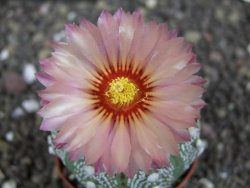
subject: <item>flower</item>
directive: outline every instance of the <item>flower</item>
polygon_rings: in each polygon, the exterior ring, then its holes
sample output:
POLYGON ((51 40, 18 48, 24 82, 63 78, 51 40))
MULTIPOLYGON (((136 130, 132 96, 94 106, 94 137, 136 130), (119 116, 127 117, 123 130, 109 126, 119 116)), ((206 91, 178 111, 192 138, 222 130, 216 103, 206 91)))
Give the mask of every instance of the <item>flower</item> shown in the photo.
POLYGON ((202 66, 196 62, 196 57, 192 52, 191 46, 185 42, 183 38, 177 36, 176 31, 168 31, 166 24, 158 24, 154 22, 144 23, 139 10, 129 14, 119 9, 113 16, 105 10, 98 19, 97 27, 83 18, 79 26, 71 24, 66 25, 66 31, 67 43, 54 43, 55 50, 50 58, 41 61, 42 72, 37 73, 37 78, 46 88, 38 93, 41 98, 42 108, 39 112, 43 119, 40 129, 47 131, 54 131, 58 133, 54 141, 56 147, 65 149, 69 154, 71 160, 76 160, 84 157, 86 164, 94 165, 96 172, 107 172, 111 175, 122 172, 131 177, 139 170, 146 172, 151 168, 160 168, 168 165, 170 155, 179 155, 178 143, 190 140, 188 128, 196 126, 196 121, 200 110, 204 105, 202 98, 204 80, 195 74, 202 66))

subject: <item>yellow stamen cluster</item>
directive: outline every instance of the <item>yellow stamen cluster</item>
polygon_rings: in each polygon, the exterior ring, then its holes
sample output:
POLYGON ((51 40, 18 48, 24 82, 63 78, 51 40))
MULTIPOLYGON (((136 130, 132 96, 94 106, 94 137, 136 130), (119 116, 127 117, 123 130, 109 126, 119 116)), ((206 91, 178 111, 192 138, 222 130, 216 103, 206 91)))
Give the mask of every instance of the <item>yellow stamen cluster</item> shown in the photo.
POLYGON ((133 101, 136 95, 139 90, 136 85, 127 78, 123 77, 118 77, 110 82, 109 85, 108 91, 104 94, 110 99, 111 103, 118 105, 124 105, 129 103, 133 101))

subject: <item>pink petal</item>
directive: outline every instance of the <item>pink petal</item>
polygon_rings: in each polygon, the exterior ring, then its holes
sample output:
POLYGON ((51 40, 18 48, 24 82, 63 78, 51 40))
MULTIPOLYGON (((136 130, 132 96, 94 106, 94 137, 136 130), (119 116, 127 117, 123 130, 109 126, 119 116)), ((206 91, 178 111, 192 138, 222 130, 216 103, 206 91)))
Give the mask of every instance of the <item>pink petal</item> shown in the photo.
POLYGON ((143 170, 144 172, 148 172, 149 169, 152 162, 152 160, 150 156, 145 152, 139 144, 138 141, 137 137, 134 131, 135 131, 132 124, 130 127, 131 131, 131 145, 132 149, 131 154, 135 162, 139 169, 143 170))
POLYGON ((169 128, 157 120, 153 118, 146 117, 144 120, 147 122, 147 126, 157 137, 160 143, 160 145, 164 150, 167 157, 167 154, 179 155, 179 150, 174 136, 170 128, 169 128))
POLYGON ((197 63, 192 63, 183 68, 182 70, 178 71, 173 75, 167 75, 163 76, 160 80, 156 81, 156 83, 154 84, 165 86, 176 84, 186 80, 190 77, 197 72, 198 72, 201 67, 201 65, 197 63))
POLYGON ((140 145, 144 150, 153 160, 162 161, 166 161, 166 157, 164 151, 160 148, 162 147, 156 135, 146 126, 140 123, 136 124, 136 126, 132 126, 133 130, 135 133, 137 138, 140 145))
POLYGON ((78 128, 80 127, 84 127, 89 124, 86 123, 88 122, 97 116, 97 113, 90 110, 89 111, 83 110, 84 111, 80 111, 76 114, 72 115, 65 121, 64 122, 60 129, 60 130, 55 139, 54 139, 56 143, 62 143, 69 142, 70 139, 75 135, 78 128))
MULTIPOLYGON (((161 31, 159 26, 154 22, 150 22, 148 25, 144 25, 140 24, 140 27, 136 30, 131 50, 130 49, 129 57, 133 57, 133 70, 131 71, 136 71, 136 69, 139 69, 143 67, 146 62, 147 61, 145 61, 149 54, 151 54, 154 50, 155 45, 157 44, 159 37, 158 38, 160 31, 161 31), (147 37, 150 36, 152 37, 147 37)), ((127 60, 130 61, 132 60, 127 60)))
POLYGON ((174 132, 174 135, 177 142, 187 142, 191 141, 191 137, 188 130, 183 129, 179 129, 174 128, 170 129, 174 132))
POLYGON ((89 61, 96 67, 94 68, 100 68, 104 69, 105 67, 105 63, 107 67, 107 62, 106 57, 102 50, 96 41, 96 40, 87 29, 72 25, 67 25, 66 28, 70 43, 71 43, 79 49, 82 49, 78 51, 82 54, 83 58, 84 57, 89 61))
POLYGON ((50 101, 58 99, 64 97, 72 96, 75 97, 84 98, 91 97, 87 93, 77 88, 74 88, 70 86, 65 84, 66 83, 57 83, 52 86, 50 86, 45 89, 38 92, 38 94, 42 99, 50 101))
POLYGON ((72 97, 68 96, 69 97, 65 97, 57 99, 44 106, 39 112, 40 115, 45 118, 49 118, 59 116, 70 114, 73 114, 87 107, 91 102, 81 98, 72 97))
POLYGON ((97 25, 101 33, 102 38, 109 60, 109 61, 113 66, 117 66, 119 49, 119 38, 118 33, 119 29, 118 28, 118 24, 114 19, 112 15, 106 11, 103 11, 100 17, 99 17, 97 25))
POLYGON ((160 100, 174 100, 179 101, 185 103, 191 103, 200 97, 201 97, 202 94, 204 90, 203 88, 194 85, 184 84, 180 84, 176 85, 171 85, 163 87, 161 87, 158 89, 156 88, 154 92, 151 94, 160 100))
POLYGON ((160 121, 165 125, 169 127, 179 128, 184 129, 182 128, 187 128, 194 127, 195 125, 195 118, 192 123, 188 122, 187 122, 183 120, 175 120, 165 115, 165 113, 161 112, 163 113, 154 114, 154 117, 160 121))
POLYGON ((205 106, 206 106, 206 103, 201 99, 197 99, 199 100, 194 101, 192 104, 193 107, 199 110, 205 106))
POLYGON ((46 87, 52 85, 54 80, 53 79, 52 77, 47 74, 43 72, 38 72, 37 74, 36 72, 36 77, 39 81, 41 83, 46 87))
POLYGON ((128 129, 125 124, 124 120, 120 120, 119 124, 117 124, 115 128, 115 132, 111 147, 111 151, 112 159, 115 165, 117 172, 120 172, 125 171, 128 165, 131 151, 131 147, 130 138, 129 134, 128 129))
POLYGON ((115 169, 111 159, 112 158, 111 151, 111 146, 114 136, 114 132, 115 134, 114 127, 111 131, 109 136, 107 140, 106 149, 105 149, 101 159, 101 169, 102 167, 103 171, 105 171, 111 176, 115 173, 115 169))
POLYGON ((84 149, 80 148, 78 149, 77 149, 73 151, 69 152, 69 159, 72 160, 76 160, 80 159, 83 155, 83 150, 84 149))
POLYGON ((54 131, 59 129, 67 119, 69 116, 70 118, 70 115, 66 115, 64 116, 57 117, 51 118, 47 118, 49 119, 44 118, 41 124, 40 129, 46 131, 54 131))
POLYGON ((197 110, 189 105, 178 101, 158 101, 153 104, 152 102, 152 106, 154 109, 154 113, 159 113, 163 115, 165 114, 165 116, 171 119, 178 121, 183 121, 192 124, 194 124, 195 119, 199 117, 199 114, 197 110))
POLYGON ((131 48, 132 43, 134 38, 134 35, 138 27, 142 25, 141 24, 140 17, 134 18, 136 17, 130 14, 127 14, 122 11, 120 12, 119 13, 119 32, 120 50, 120 55, 122 68, 125 69, 125 65, 127 64, 127 60, 128 54, 131 48))
POLYGON ((86 144, 86 143, 90 141, 90 139, 94 137, 98 129, 98 127, 101 123, 102 120, 101 117, 103 115, 99 114, 98 115, 98 116, 88 122, 85 123, 85 125, 79 126, 75 134, 75 137, 71 139, 69 144, 67 145, 65 149, 68 151, 71 151, 81 147, 86 144))
POLYGON ((92 164, 98 161, 103 154, 104 152, 107 148, 107 142, 109 134, 111 127, 112 126, 110 117, 106 119, 97 127, 98 130, 93 138, 86 144, 84 148, 85 160, 87 164, 92 164))
POLYGON ((206 80, 199 76, 195 75, 193 75, 193 76, 189 78, 189 79, 185 81, 185 83, 194 84, 194 85, 203 86, 206 82, 206 80))
POLYGON ((135 174, 138 170, 136 163, 133 159, 130 159, 129 162, 127 169, 125 170, 125 174, 130 178, 132 179, 133 178, 135 174))

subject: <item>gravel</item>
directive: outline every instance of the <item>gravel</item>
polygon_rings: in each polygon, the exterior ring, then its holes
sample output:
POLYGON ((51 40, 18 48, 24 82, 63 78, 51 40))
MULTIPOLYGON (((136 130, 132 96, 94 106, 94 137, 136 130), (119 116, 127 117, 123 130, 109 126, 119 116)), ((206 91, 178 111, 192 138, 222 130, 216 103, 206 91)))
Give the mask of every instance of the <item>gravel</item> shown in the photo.
MULTIPOLYGON (((78 23, 83 16, 95 23, 103 8, 113 11, 120 7, 131 11, 139 7, 146 20, 154 19, 160 22, 168 21, 170 28, 176 28, 179 35, 187 37, 189 41, 194 42, 194 50, 203 66, 201 73, 208 81, 204 97, 208 105, 202 112, 202 136, 205 141, 207 148, 201 157, 198 169, 186 187, 208 188, 212 187, 221 188, 244 188, 250 185, 250 149, 249 145, 250 131, 250 109, 249 105, 250 97, 250 34, 250 26, 249 22, 250 14, 250 5, 247 0, 238 1, 232 0, 194 0, 190 1, 176 0, 161 1, 151 0, 126 1, 118 0, 105 1, 101 0, 67 1, 35 1, 3 0, 0 7, 0 34, 1 38, 0 43, 0 143, 0 187, 51 188, 62 188, 63 184, 56 173, 53 157, 49 154, 47 144, 47 134, 39 130, 40 119, 36 113, 39 107, 38 98, 36 91, 42 88, 34 78, 34 73, 38 68, 39 59, 48 57, 51 49, 50 40, 62 40, 64 36, 64 24, 70 21, 78 23), (28 75, 24 76, 27 63, 30 68, 28 75)), ((92 187, 91 182, 87 186, 92 187)))

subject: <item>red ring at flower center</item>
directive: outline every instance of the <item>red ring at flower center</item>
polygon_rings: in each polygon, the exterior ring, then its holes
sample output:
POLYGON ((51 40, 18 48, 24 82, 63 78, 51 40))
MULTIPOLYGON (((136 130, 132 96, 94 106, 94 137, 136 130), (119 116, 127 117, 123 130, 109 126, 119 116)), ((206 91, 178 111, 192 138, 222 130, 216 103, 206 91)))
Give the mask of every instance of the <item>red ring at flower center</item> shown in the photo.
POLYGON ((149 105, 145 102, 151 98, 146 94, 153 89, 144 83, 149 78, 146 76, 142 76, 143 71, 142 70, 132 73, 131 69, 125 70, 118 69, 117 71, 113 70, 107 74, 99 73, 99 77, 100 83, 95 82, 96 90, 91 92, 94 97, 95 95, 98 101, 94 104, 94 108, 105 112, 106 115, 112 114, 114 119, 122 115, 126 119, 132 114, 137 114, 139 110, 147 110, 147 105, 149 105))

